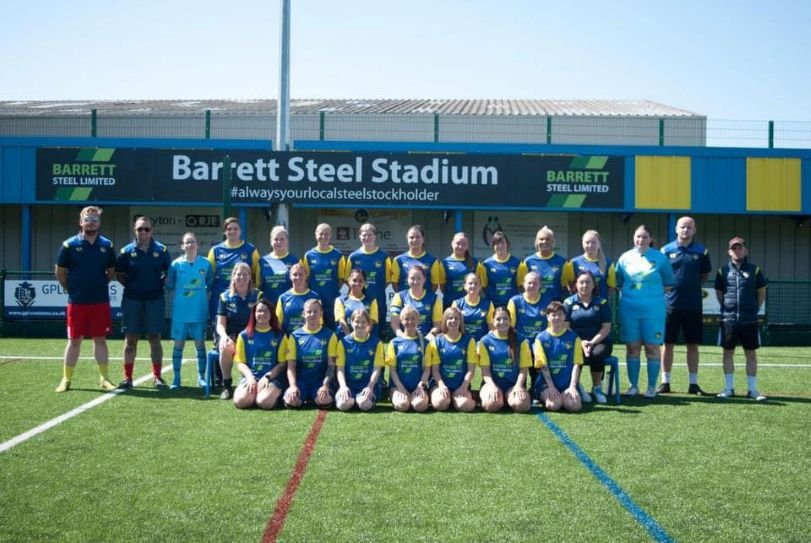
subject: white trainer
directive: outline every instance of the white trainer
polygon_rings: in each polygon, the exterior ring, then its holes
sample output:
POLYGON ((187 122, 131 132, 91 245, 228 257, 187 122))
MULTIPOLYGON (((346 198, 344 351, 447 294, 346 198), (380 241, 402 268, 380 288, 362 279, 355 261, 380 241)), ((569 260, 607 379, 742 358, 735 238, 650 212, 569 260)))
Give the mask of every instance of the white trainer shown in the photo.
POLYGON ((581 401, 584 403, 590 403, 592 402, 592 398, 591 396, 581 383, 578 383, 577 387, 578 393, 579 393, 581 397, 581 401))
POLYGON ((635 386, 630 386, 624 394, 624 396, 631 397, 633 397, 639 394, 639 388, 635 386))
POLYGON ((655 387, 651 387, 647 388, 643 396, 647 399, 652 399, 656 398, 657 394, 655 387))
POLYGON ((723 391, 717 394, 717 397, 723 399, 729 399, 733 397, 734 397, 735 393, 734 394, 734 389, 724 389, 723 391))

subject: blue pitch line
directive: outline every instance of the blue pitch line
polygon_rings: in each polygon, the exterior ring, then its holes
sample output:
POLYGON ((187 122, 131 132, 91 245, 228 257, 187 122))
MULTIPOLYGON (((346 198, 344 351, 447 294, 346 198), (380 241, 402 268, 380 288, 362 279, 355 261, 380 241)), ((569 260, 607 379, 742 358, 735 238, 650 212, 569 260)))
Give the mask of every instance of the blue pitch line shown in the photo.
POLYGON ((643 509, 612 479, 557 425, 543 411, 537 411, 537 416, 544 424, 581 462, 611 493, 615 498, 647 531, 655 541, 663 543, 673 543, 674 541, 660 525, 643 509))

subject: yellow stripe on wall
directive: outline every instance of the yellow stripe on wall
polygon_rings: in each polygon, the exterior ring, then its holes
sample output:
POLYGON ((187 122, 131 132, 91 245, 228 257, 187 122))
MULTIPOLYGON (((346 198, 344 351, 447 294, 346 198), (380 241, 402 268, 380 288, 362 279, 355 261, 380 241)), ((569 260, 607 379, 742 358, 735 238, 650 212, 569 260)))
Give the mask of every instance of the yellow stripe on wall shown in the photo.
POLYGON ((635 207, 643 209, 690 209, 691 203, 691 158, 680 156, 635 156, 635 207))
POLYGON ((755 158, 747 157, 746 183, 746 206, 748 211, 789 211, 796 212, 801 210, 801 160, 796 158, 755 158))

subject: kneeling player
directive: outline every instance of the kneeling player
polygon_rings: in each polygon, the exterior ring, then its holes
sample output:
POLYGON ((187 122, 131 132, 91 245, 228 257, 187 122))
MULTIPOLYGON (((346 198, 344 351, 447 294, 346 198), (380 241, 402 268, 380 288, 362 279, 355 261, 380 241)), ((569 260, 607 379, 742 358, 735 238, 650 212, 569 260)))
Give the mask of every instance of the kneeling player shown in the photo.
POLYGON ((549 411, 557 411, 562 407, 568 411, 578 411, 583 407, 577 387, 583 362, 583 353, 580 340, 572 330, 565 327, 565 311, 562 302, 554 301, 547 306, 546 312, 549 328, 537 335, 534 345, 535 367, 539 369, 542 377, 533 388, 535 393, 549 411))

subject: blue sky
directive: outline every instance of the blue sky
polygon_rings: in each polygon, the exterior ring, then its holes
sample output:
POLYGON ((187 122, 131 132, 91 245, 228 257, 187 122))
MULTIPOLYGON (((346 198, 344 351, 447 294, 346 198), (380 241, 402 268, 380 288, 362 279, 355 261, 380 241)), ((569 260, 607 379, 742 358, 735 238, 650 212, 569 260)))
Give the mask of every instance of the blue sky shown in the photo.
MULTIPOLYGON (((811 50, 811 3, 797 0, 723 2, 719 1, 509 1, 448 0, 368 1, 292 0, 292 98, 527 98, 550 99, 648 99, 707 115, 712 119, 761 120, 811 120, 811 73, 808 56, 811 50)), ((5 0, 0 9, 0 100, 239 98, 277 98, 280 0, 187 1, 5 0)))

